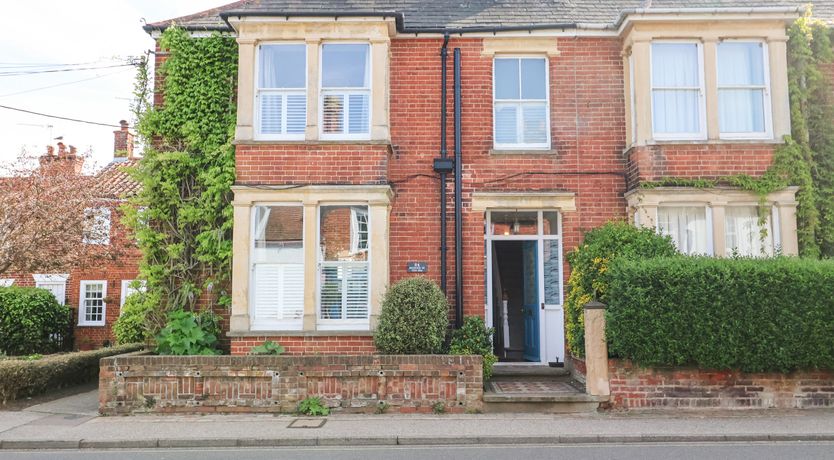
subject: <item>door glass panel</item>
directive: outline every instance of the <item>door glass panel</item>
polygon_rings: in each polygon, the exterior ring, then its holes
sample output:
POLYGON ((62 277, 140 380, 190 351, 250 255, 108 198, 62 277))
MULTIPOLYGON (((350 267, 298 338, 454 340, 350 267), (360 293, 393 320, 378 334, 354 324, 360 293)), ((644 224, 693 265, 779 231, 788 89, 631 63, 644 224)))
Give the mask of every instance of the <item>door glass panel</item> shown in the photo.
POLYGON ((542 221, 544 235, 559 235, 559 229, 558 212, 554 211, 544 211, 543 214, 543 223, 542 221))
POLYGON ((556 305, 561 304, 561 291, 562 279, 560 249, 560 242, 557 240, 543 240, 543 259, 544 303, 550 305, 556 305))
POLYGON ((537 235, 538 231, 537 212, 491 212, 491 234, 500 236, 507 235, 537 235))

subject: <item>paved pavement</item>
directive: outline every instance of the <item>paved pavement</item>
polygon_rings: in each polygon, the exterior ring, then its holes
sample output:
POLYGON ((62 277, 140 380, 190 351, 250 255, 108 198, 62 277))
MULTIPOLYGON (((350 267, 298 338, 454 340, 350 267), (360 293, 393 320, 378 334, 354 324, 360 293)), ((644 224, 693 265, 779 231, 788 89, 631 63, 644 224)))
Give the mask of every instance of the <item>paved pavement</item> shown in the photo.
POLYGON ((63 449, 189 447, 335 446, 454 445, 482 445, 521 444, 534 445, 661 442, 834 441, 834 410, 781 411, 675 412, 660 412, 559 415, 522 414, 436 415, 332 415, 321 422, 302 424, 296 421, 306 419, 287 415, 151 415, 120 417, 94 417, 96 398, 94 391, 31 407, 21 412, 0 412, 0 449, 63 449), (316 428, 297 428, 298 425, 322 425, 316 428))

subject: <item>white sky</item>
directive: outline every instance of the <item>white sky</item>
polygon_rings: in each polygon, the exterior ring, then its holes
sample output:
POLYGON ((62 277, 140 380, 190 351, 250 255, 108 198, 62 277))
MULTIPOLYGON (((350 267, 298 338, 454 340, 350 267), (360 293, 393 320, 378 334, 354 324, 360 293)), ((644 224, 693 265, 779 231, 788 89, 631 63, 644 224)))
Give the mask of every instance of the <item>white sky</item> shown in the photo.
MULTIPOLYGON (((152 22, 193 13, 229 3, 233 0, 29 0, 3 2, 3 23, 0 27, 0 73, 20 70, 19 64, 48 64, 97 62, 92 66, 113 65, 111 59, 138 56, 154 46, 153 40, 142 29, 142 19, 152 22)), ((130 105, 135 74, 133 66, 106 69, 11 76, 0 75, 0 105, 67 117, 114 124, 123 119, 130 121, 130 105), (52 85, 62 85, 55 88, 27 91, 52 85), (101 76, 84 82, 62 84, 101 76), (11 95, 26 90, 25 94, 11 95)), ((113 158, 113 128, 88 125, 21 113, 0 108, 0 162, 13 161, 25 149, 34 156, 44 152, 47 144, 56 144, 55 137, 63 136, 63 142, 77 147, 80 152, 91 152, 90 166, 100 168, 113 158)))

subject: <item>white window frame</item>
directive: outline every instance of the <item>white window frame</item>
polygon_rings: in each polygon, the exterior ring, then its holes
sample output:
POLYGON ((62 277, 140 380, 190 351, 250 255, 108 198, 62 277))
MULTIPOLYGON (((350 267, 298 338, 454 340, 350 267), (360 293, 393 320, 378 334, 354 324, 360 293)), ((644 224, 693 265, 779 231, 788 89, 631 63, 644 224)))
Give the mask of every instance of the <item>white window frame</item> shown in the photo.
POLYGON ((649 48, 649 68, 650 86, 649 101, 651 109, 652 133, 653 139, 659 141, 698 141, 707 139, 707 126, 705 78, 703 44, 699 41, 695 40, 651 40, 649 48), (698 69, 699 87, 655 87, 653 77, 653 44, 695 44, 697 48, 698 69), (654 94, 655 90, 685 90, 692 91, 697 89, 699 93, 698 101, 699 113, 699 131, 691 133, 658 133, 655 128, 654 117, 654 94))
POLYGON ((107 280, 80 280, 79 295, 78 326, 104 326, 106 322, 107 298, 107 280), (101 321, 86 321, 86 307, 85 303, 86 297, 86 286, 95 285, 100 283, 102 286, 102 304, 101 321))
POLYGON ((693 255, 703 255, 711 257, 715 255, 714 238, 714 231, 712 207, 709 204, 701 202, 663 202, 656 207, 654 219, 655 223, 655 232, 660 235, 664 235, 660 227, 659 214, 660 208, 696 207, 705 209, 706 250, 706 254, 690 254, 693 255))
POLYGON ((356 226, 355 232, 357 237, 351 239, 351 251, 354 253, 363 252, 367 251, 370 245, 369 208, 365 212, 361 213, 355 209, 351 209, 351 225, 356 226), (362 240, 361 236, 363 232, 360 229, 360 217, 363 217, 365 221, 365 229, 364 233, 365 239, 364 238, 365 248, 361 247, 362 240))
MULTIPOLYGON (((769 210, 765 225, 768 231, 768 238, 770 238, 772 247, 769 253, 749 255, 748 256, 742 255, 744 257, 751 257, 755 258, 768 257, 772 257, 777 253, 777 249, 781 247, 781 235, 778 229, 778 222, 779 215, 777 207, 773 204, 768 204, 769 210)), ((738 207, 754 208, 758 213, 759 203, 740 201, 738 202, 732 202, 725 205, 725 217, 723 225, 725 241, 725 252, 724 256, 728 257, 732 255, 732 249, 727 238, 727 225, 726 210, 729 208, 740 208, 738 207)))
POLYGON ((256 322, 255 313, 255 297, 256 293, 255 270, 256 265, 254 261, 255 255, 255 246, 257 227, 256 216, 258 207, 300 207, 302 211, 302 253, 303 257, 302 264, 302 270, 304 274, 302 290, 306 293, 306 274, 309 269, 306 257, 307 245, 306 236, 308 223, 303 203, 299 202, 254 202, 250 209, 250 222, 249 245, 250 257, 248 271, 249 275, 248 303, 251 307, 249 313, 250 331, 303 331, 303 311, 301 320, 280 320, 256 322))
POLYGON ((32 274, 36 288, 47 288, 44 286, 53 285, 60 286, 61 295, 55 298, 61 306, 66 304, 66 284, 70 274, 32 274))
MULTIPOLYGON (((722 86, 718 80, 717 74, 719 70, 720 60, 720 42, 716 45, 715 60, 717 94, 720 94, 721 89, 748 89, 752 90, 757 89, 763 90, 764 95, 763 100, 764 132, 732 133, 728 133, 720 132, 720 118, 719 121, 719 138, 729 140, 741 140, 750 139, 755 140, 772 138, 772 111, 770 69, 768 45, 766 41, 758 39, 748 39, 735 38, 722 40, 722 42, 757 43, 762 45, 763 61, 763 85, 726 85, 722 86)), ((720 117, 720 96, 715 105, 718 111, 717 116, 720 117)))
POLYGON ((319 91, 318 100, 319 136, 321 140, 370 140, 373 127, 373 68, 373 48, 370 42, 356 41, 325 41, 319 47, 318 79, 319 91), (352 87, 348 88, 323 88, 323 70, 324 47, 331 44, 344 45, 365 45, 368 49, 368 57, 365 70, 367 74, 368 86, 364 89, 352 87), (348 105, 349 95, 368 94, 368 133, 351 134, 347 132, 349 124, 349 112, 348 105), (324 101, 325 95, 344 95, 345 103, 343 125, 344 133, 324 133, 324 101))
POLYGON ((130 284, 138 280, 121 280, 120 299, 120 307, 123 307, 125 303, 128 296, 139 292, 144 292, 146 284, 144 280, 139 280, 141 284, 140 287, 135 289, 130 287, 130 284), (133 291, 129 293, 128 291, 133 291))
MULTIPOLYGON (((550 150, 552 143, 551 135, 552 127, 551 123, 550 84, 550 77, 549 73, 550 59, 545 55, 525 55, 496 55, 492 60, 492 82, 493 90, 492 94, 493 116, 493 148, 496 150, 550 150), (497 88, 496 82, 495 61, 498 59, 540 59, 545 61, 545 101, 546 142, 542 143, 516 143, 512 144, 506 143, 498 143, 496 131, 497 129, 497 106, 499 101, 496 96, 497 88)), ((516 104, 520 107, 526 104, 540 104, 542 100, 536 99, 522 99, 519 92, 519 99, 515 100, 509 99, 501 99, 500 102, 516 104)), ((517 121, 518 136, 521 137, 522 125, 522 117, 520 111, 517 121)), ((521 65, 519 65, 519 91, 521 91, 521 65)))
POLYGON ((316 251, 317 255, 316 274, 316 322, 318 330, 343 331, 370 331, 370 320, 372 304, 371 294, 373 290, 372 285, 372 235, 373 229, 370 203, 364 202, 320 202, 317 207, 316 230, 316 251), (322 270, 325 265, 336 265, 346 263, 334 261, 324 262, 321 249, 321 225, 321 208, 329 206, 364 206, 368 208, 368 248, 363 251, 366 255, 366 261, 362 262, 367 264, 368 270, 368 304, 367 308, 368 317, 364 319, 322 319, 321 301, 322 281, 322 270))
POLYGON ((14 285, 15 279, 11 278, 3 278, 1 279, 0 280, 0 287, 10 287, 14 285))
POLYGON ((255 59, 254 86, 255 90, 253 96, 253 104, 255 128, 255 136, 256 140, 304 140, 307 132, 297 133, 267 134, 262 133, 261 126, 261 115, 260 98, 261 94, 277 94, 284 95, 284 103, 282 106, 282 129, 286 132, 287 116, 287 112, 286 95, 296 95, 303 94, 305 98, 305 127, 308 122, 309 107, 307 70, 308 66, 308 50, 305 42, 291 41, 267 41, 259 44, 256 48, 255 59), (272 45, 301 45, 304 47, 305 63, 305 68, 304 72, 305 76, 303 89, 260 88, 260 81, 261 73, 260 61, 261 47, 272 45))
POLYGON ((85 216, 83 233, 82 236, 82 243, 90 245, 109 245, 111 240, 112 222, 112 210, 106 206, 99 206, 84 209, 85 216), (88 232, 97 232, 96 225, 98 222, 98 212, 106 216, 106 232, 102 231, 102 235, 96 235, 101 237, 99 238, 91 238, 88 232), (88 222, 88 214, 92 215, 92 226, 94 227, 88 229, 86 226, 88 222))

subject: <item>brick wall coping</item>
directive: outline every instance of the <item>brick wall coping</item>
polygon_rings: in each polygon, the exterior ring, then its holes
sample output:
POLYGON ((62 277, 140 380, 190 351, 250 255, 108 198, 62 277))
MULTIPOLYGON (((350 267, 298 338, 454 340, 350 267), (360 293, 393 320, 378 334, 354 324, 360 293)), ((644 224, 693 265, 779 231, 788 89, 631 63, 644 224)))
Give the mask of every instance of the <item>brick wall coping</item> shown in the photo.
POLYGON ((349 337, 373 337, 374 331, 345 331, 327 330, 305 331, 281 331, 259 330, 249 331, 228 331, 225 336, 232 337, 328 337, 332 336, 349 337))
POLYGON ((478 355, 386 355, 382 354, 366 355, 218 355, 209 356, 197 355, 182 356, 154 355, 149 352, 138 352, 125 354, 102 358, 102 365, 181 365, 185 366, 200 365, 240 366, 253 365, 289 365, 302 363, 307 364, 317 363, 326 364, 336 364, 343 363, 359 365, 372 364, 432 364, 455 365, 468 363, 477 358, 482 358, 478 355))

